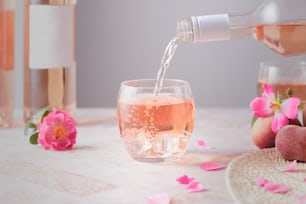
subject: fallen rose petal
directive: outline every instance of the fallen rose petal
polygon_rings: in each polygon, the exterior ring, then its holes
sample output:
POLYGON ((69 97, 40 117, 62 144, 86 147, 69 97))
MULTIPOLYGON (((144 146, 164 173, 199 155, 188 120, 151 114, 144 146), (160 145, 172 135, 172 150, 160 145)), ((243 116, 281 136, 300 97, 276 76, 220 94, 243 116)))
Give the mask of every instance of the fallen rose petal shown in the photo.
POLYGON ((207 144, 203 141, 205 140, 197 140, 198 147, 199 146, 204 148, 208 147, 207 144))
POLYGON ((265 184, 264 189, 269 192, 274 193, 283 193, 287 192, 289 188, 285 185, 281 184, 277 184, 270 182, 269 182, 265 184))
POLYGON ((205 162, 201 164, 200 163, 200 168, 201 168, 206 171, 214 171, 222 169, 226 167, 224 164, 209 162, 205 162))
POLYGON ((296 171, 297 161, 298 160, 295 160, 291 162, 283 171, 284 172, 292 172, 296 171))
POLYGON ((264 184, 267 184, 269 181, 267 179, 263 178, 258 178, 256 181, 257 185, 262 186, 262 187, 266 185, 264 184))
POLYGON ((306 182, 306 176, 304 179, 304 182, 306 182))
POLYGON ((147 198, 147 203, 152 204, 169 204, 170 202, 170 198, 168 194, 166 193, 161 193, 159 194, 158 194, 151 196, 147 198))
POLYGON ((193 180, 194 181, 192 181, 187 185, 186 189, 190 192, 201 192, 205 190, 204 186, 201 184, 193 180))
POLYGON ((181 184, 188 184, 193 180, 195 179, 191 177, 186 176, 188 175, 184 175, 179 177, 175 180, 181 184))
POLYGON ((296 196, 296 199, 301 202, 302 202, 306 201, 306 196, 302 195, 300 196, 296 196))

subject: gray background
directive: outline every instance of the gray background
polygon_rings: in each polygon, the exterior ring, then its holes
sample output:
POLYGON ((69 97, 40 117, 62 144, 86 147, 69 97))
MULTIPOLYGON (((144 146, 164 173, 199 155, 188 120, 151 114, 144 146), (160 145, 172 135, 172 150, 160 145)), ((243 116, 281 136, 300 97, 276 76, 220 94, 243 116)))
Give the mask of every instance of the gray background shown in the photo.
MULTIPOLYGON (((193 15, 204 15, 220 13, 244 12, 255 8, 262 0, 188 0, 182 1, 176 0, 78 0, 77 7, 77 99, 78 107, 115 107, 120 81, 138 78, 155 78, 159 67, 162 55, 166 46, 176 32, 176 23, 178 19, 187 18, 193 15)), ((203 43, 187 43, 179 46, 165 77, 183 79, 189 81, 198 107, 205 107, 236 106, 247 107, 256 93, 256 79, 260 61, 272 61, 285 60, 283 58, 275 54, 259 42, 251 38, 237 40, 203 43)), ((22 1, 18 0, 17 14, 16 73, 15 103, 17 107, 22 107, 22 31, 20 27, 22 20, 22 1)), ((304 57, 286 59, 287 60, 300 60, 304 57)))

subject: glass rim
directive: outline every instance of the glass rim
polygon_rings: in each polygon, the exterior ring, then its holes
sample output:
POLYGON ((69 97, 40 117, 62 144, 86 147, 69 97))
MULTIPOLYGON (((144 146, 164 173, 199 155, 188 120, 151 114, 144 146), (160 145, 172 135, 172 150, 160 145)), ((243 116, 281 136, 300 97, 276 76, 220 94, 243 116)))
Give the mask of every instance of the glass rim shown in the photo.
MULTIPOLYGON (((272 67, 283 68, 285 66, 294 66, 294 68, 297 68, 297 66, 301 68, 306 68, 306 61, 302 60, 298 60, 300 61, 264 61, 260 62, 260 68, 265 68, 272 67)), ((286 69, 290 69, 290 67, 285 67, 286 69)))
POLYGON ((305 81, 306 79, 306 61, 300 60, 296 60, 298 61, 261 61, 257 77, 258 82, 259 81, 264 81, 268 83, 301 83, 305 81))
MULTIPOLYGON (((121 86, 132 88, 150 88, 154 89, 157 79, 151 78, 138 78, 140 79, 136 79, 126 80, 121 82, 121 86), (145 84, 139 85, 142 84, 138 82, 150 82, 153 84, 151 85, 143 85, 145 84), (152 83, 153 82, 155 83, 152 83)), ((185 80, 180 79, 166 78, 165 78, 163 82, 163 84, 162 88, 168 88, 177 87, 190 86, 189 82, 185 80), (176 84, 166 85, 164 84, 168 82, 173 82, 176 84)))

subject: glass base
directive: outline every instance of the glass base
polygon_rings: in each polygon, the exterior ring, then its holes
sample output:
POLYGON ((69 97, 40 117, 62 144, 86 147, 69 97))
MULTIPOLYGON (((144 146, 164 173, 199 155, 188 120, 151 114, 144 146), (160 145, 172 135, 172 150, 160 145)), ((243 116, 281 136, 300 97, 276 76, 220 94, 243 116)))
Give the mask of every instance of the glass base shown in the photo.
POLYGON ((169 162, 175 161, 180 159, 180 158, 184 156, 182 155, 179 156, 175 155, 176 156, 173 155, 169 157, 161 158, 163 157, 142 157, 134 156, 130 155, 131 157, 137 161, 151 163, 169 162))
POLYGON ((143 158, 135 157, 137 158, 133 157, 131 157, 138 161, 142 162, 155 163, 163 162, 166 160, 163 158, 143 158))
POLYGON ((0 128, 7 128, 11 126, 12 120, 11 122, 12 118, 9 114, 5 113, 1 113, 0 111, 0 128))
MULTIPOLYGON (((165 131, 155 135, 153 137, 145 132, 141 132, 135 135, 128 137, 122 137, 123 142, 127 151, 131 157, 138 161, 155 163, 159 162, 174 161, 180 159, 185 153, 187 149, 191 136, 191 134, 184 133, 178 132, 173 132, 165 131)), ((131 135, 135 132, 131 131, 131 135)))

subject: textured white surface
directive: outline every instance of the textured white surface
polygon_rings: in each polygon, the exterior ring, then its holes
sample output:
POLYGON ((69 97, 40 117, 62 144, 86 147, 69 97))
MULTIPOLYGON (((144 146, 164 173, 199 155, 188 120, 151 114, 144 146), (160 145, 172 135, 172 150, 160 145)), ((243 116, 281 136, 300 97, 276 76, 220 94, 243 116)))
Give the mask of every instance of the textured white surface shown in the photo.
POLYGON ((304 178, 306 178, 306 164, 297 162, 296 172, 282 172, 291 162, 283 159, 278 151, 274 148, 269 149, 259 150, 246 153, 234 159, 227 168, 226 175, 226 182, 230 191, 237 203, 241 203, 245 204, 250 203, 279 203, 277 204, 286 203, 299 203, 297 197, 298 196, 305 196, 306 188, 304 178), (290 189, 284 194, 273 194, 264 190, 264 189, 256 184, 256 178, 265 178, 274 183, 286 185, 290 189))
POLYGON ((116 109, 79 109, 76 116, 78 124, 77 144, 72 150, 60 152, 43 150, 42 147, 30 145, 27 138, 23 134, 23 126, 16 124, 14 128, 0 130, 0 203, 119 203, 145 203, 146 198, 161 192, 168 193, 171 199, 171 204, 190 203, 235 203, 227 189, 225 181, 225 169, 213 172, 206 172, 198 167, 203 162, 219 162, 227 164, 235 157, 245 152, 255 149, 250 136, 250 129, 251 113, 249 109, 197 109, 194 134, 186 155, 180 161, 165 163, 141 163, 130 158, 121 142, 116 121, 116 109), (176 182, 176 178, 184 174, 191 176, 204 185, 207 190, 199 193, 190 193, 186 191, 185 186, 176 182), (203 139, 212 149, 202 149, 196 144, 197 139, 203 139))

